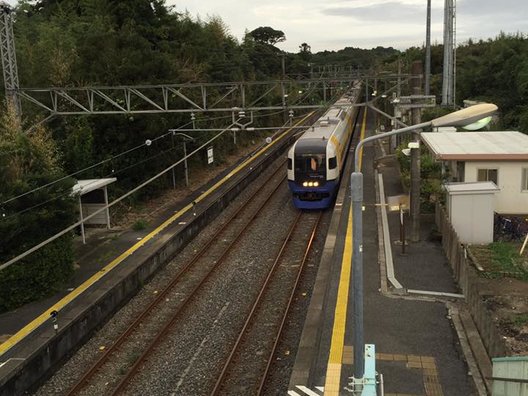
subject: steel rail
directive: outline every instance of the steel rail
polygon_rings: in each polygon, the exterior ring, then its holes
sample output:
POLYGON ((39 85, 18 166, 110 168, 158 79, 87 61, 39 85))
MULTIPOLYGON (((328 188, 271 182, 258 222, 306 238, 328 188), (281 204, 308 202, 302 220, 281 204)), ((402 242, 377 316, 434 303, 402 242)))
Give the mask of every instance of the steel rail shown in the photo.
MULTIPOLYGON (((235 355, 250 324, 254 319, 254 314, 261 305, 264 295, 267 290, 273 276, 278 268, 286 248, 291 242, 291 238, 293 234, 300 222, 303 212, 299 211, 285 238, 283 243, 277 254, 273 264, 270 269, 266 278, 262 285, 259 293, 253 303, 251 309, 241 330, 231 350, 230 354, 226 360, 223 368, 216 381, 214 388, 211 393, 211 396, 215 396, 219 394, 229 368, 233 361, 235 355)), ((312 229, 311 234, 306 246, 302 264, 301 264, 293 287, 296 289, 297 283, 312 245, 313 240, 323 212, 319 212, 319 215, 312 229)), ((285 316, 281 321, 280 331, 285 320, 285 316)), ((273 358, 274 349, 269 357, 273 358)), ((292 298, 290 295, 289 304, 291 304, 292 298)), ((275 348, 276 342, 277 337, 275 337, 274 346, 275 348)), ((289 305, 284 313, 287 314, 289 305)), ((294 294, 294 291, 290 294, 294 294)))
POLYGON ((264 385, 270 369, 273 357, 274 356, 287 319, 290 313, 290 310, 293 304, 294 297, 297 292, 301 276, 303 274, 305 265, 308 260, 308 256, 314 241, 322 216, 322 211, 321 211, 308 241, 302 261, 289 298, 281 323, 274 339, 273 345, 267 360, 268 361, 260 382, 257 395, 263 394, 264 385))
POLYGON ((251 217, 225 249, 220 258, 216 260, 214 265, 181 303, 180 307, 173 314, 171 319, 167 321, 163 327, 151 341, 140 356, 136 360, 132 366, 113 390, 110 394, 115 395, 122 393, 128 385, 148 356, 152 353, 155 348, 163 339, 179 317, 180 314, 200 289, 215 271, 220 266, 227 255, 236 244, 241 236, 249 227, 258 216, 260 212, 270 201, 282 184, 286 177, 284 176, 267 197, 260 207, 256 209, 251 217))
MULTIPOLYGON (((226 221, 222 226, 192 258, 183 267, 173 278, 165 288, 121 335, 111 347, 107 349, 103 355, 88 369, 83 376, 69 391, 66 395, 74 395, 79 393, 87 384, 99 370, 140 325, 152 313, 154 308, 164 302, 166 295, 172 291, 174 287, 201 257, 205 254, 212 244, 218 240, 219 235, 227 229, 235 218, 254 200, 270 180, 274 178, 283 168, 280 165, 275 172, 270 175, 264 184, 262 184, 255 193, 245 201, 241 205, 226 221)), ((282 165, 286 162, 285 160, 282 165)))

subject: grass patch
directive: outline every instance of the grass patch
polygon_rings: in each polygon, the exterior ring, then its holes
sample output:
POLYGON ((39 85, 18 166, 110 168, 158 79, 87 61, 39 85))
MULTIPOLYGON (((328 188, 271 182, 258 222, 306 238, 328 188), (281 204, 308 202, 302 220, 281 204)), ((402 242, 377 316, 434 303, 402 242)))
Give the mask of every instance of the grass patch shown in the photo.
POLYGON ((485 270, 484 276, 491 278, 495 278, 504 276, 508 276, 523 280, 528 280, 528 272, 525 267, 525 260, 519 254, 519 244, 512 242, 494 242, 488 245, 475 247, 471 248, 473 254, 477 259, 479 263, 485 270))
POLYGON ((513 315, 511 320, 512 324, 517 327, 522 327, 528 324, 528 313, 522 313, 513 315))
POLYGON ((134 231, 141 231, 147 228, 148 224, 148 223, 146 220, 140 219, 134 223, 132 227, 134 231))
POLYGON ((504 271, 515 271, 520 270, 516 262, 519 256, 515 248, 510 244, 502 242, 495 242, 488 245, 491 252, 491 256, 492 264, 498 269, 504 271))

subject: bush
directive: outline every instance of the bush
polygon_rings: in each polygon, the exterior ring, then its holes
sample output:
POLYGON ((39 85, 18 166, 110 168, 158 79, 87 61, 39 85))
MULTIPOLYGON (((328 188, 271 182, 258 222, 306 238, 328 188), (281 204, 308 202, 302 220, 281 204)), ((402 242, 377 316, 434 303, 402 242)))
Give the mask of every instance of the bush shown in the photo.
POLYGON ((66 235, 49 244, 20 261, 0 271, 0 313, 14 309, 22 305, 51 295, 60 290, 74 272, 73 259, 72 236, 66 235))
POLYGON ((133 228, 134 231, 140 231, 146 229, 148 225, 148 223, 147 221, 143 219, 139 219, 134 223, 132 228, 133 228))

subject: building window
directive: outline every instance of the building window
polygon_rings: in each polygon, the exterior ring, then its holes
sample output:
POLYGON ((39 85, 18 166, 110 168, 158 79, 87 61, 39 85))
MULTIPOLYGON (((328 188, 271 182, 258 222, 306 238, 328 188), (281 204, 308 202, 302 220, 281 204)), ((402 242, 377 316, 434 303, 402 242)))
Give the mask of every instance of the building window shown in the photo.
POLYGON ((477 180, 478 181, 493 181, 498 187, 498 169, 478 169, 477 180))
POLYGON ((522 171, 522 180, 521 184, 522 188, 522 191, 528 191, 528 168, 523 168, 522 171))

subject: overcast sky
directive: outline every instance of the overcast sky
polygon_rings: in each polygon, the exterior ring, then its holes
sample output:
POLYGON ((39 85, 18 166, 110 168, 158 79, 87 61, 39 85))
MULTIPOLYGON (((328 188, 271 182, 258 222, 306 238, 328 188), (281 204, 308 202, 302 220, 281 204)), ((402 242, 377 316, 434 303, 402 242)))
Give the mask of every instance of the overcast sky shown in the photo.
MULTIPOLYGON (((174 5, 177 12, 188 10, 192 16, 206 20, 210 16, 220 16, 229 28, 231 34, 241 40, 246 29, 250 31, 261 26, 269 26, 285 33, 286 41, 276 46, 289 52, 298 52, 300 44, 304 42, 310 44, 313 53, 324 50, 337 50, 347 47, 369 48, 380 46, 404 49, 413 46, 422 46, 425 42, 426 0, 244 0, 166 0, 166 5, 174 5)), ((528 0, 458 0, 456 4, 457 10, 457 42, 461 43, 470 38, 479 39, 495 38, 501 31, 508 33, 528 33, 528 0)), ((444 0, 432 0, 432 42, 442 43, 443 31, 443 16, 444 0)))
MULTIPOLYGON (((392 47, 403 50, 412 46, 421 46, 425 44, 426 0, 166 0, 167 6, 174 6, 177 12, 189 11, 192 16, 206 20, 211 16, 219 16, 228 27, 231 34, 241 41, 246 30, 250 31, 260 26, 269 26, 285 33, 286 41, 276 45, 282 49, 289 52, 298 52, 300 44, 306 42, 311 46, 312 52, 327 50, 337 50, 347 47, 356 47, 369 49, 377 46, 392 47)), ((528 34, 528 0, 456 0, 457 30, 457 43, 463 43, 470 38, 477 39, 495 38, 500 32, 528 34)), ((443 16, 444 0, 432 0, 432 42, 442 43, 443 34, 443 16)), ((7 0, 11 5, 16 4, 18 0, 7 0)))

